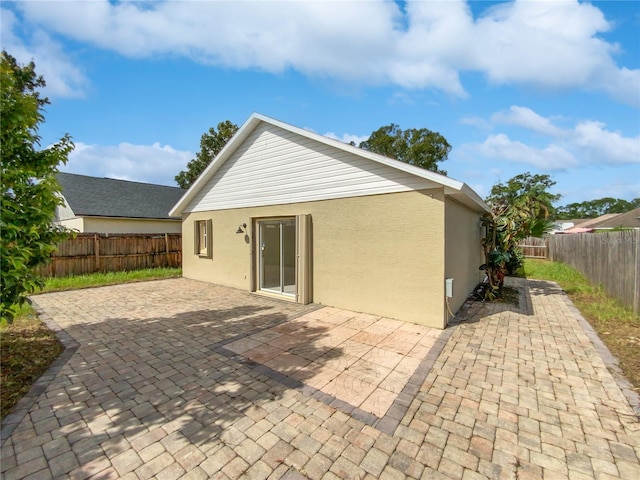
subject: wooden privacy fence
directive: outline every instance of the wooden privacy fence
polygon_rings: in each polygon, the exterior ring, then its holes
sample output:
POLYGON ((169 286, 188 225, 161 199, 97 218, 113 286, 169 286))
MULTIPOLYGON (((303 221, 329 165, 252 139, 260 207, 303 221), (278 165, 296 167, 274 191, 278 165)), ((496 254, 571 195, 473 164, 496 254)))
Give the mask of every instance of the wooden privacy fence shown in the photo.
POLYGON ((553 261, 562 262, 580 271, 595 285, 601 284, 607 293, 617 298, 624 304, 632 308, 636 314, 640 311, 640 229, 614 232, 559 235, 553 235, 548 238, 548 258, 553 261))
POLYGON ((79 234, 75 237, 61 242, 51 256, 51 262, 38 268, 36 272, 45 277, 62 277, 99 272, 108 272, 138 270, 147 268, 170 267, 180 267, 182 260, 182 243, 181 234, 79 234))
MULTIPOLYGON (((552 235, 542 239, 526 239, 523 243, 523 250, 536 241, 544 240, 546 246, 546 258, 569 265, 584 274, 593 285, 602 285, 608 294, 618 299, 636 313, 640 312, 640 230, 627 230, 612 232, 600 233, 566 234, 552 235)), ((532 253, 531 249, 526 253, 532 253)))
POLYGON ((523 256, 527 258, 539 258, 543 259, 547 258, 547 244, 545 238, 527 237, 519 246, 523 252, 523 256))

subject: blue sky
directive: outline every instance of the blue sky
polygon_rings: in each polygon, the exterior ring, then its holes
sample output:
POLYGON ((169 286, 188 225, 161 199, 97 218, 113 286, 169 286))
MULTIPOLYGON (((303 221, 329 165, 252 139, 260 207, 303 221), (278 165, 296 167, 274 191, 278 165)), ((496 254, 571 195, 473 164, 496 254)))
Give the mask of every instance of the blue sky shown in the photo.
POLYGON ((240 126, 254 111, 340 140, 361 142, 380 126, 396 123, 402 128, 426 128, 443 133, 453 148, 443 167, 451 177, 466 182, 484 198, 494 184, 524 172, 550 174, 557 183, 553 191, 562 195, 559 205, 610 196, 628 199, 640 197, 640 4, 637 0, 588 2, 564 0, 383 2, 379 1, 256 2, 178 1, 135 2, 97 1, 1 1, 1 46, 23 63, 33 60, 47 82, 45 93, 53 103, 46 108, 46 123, 39 129, 45 146, 69 132, 77 146, 63 171, 169 185, 175 185, 174 177, 198 151, 200 136, 227 118, 240 126))

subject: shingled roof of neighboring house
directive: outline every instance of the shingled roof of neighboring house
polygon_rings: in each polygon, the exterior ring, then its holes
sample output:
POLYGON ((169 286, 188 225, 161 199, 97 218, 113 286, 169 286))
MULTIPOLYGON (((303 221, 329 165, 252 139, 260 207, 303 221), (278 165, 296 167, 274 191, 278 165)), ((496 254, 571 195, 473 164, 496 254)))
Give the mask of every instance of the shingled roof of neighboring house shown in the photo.
POLYGON ((640 208, 637 208, 628 212, 615 215, 607 218, 599 217, 601 221, 593 225, 594 228, 615 228, 619 227, 632 228, 640 228, 640 208))
POLYGON ((62 188, 62 194, 67 204, 73 211, 76 216, 87 216, 137 218, 170 219, 168 213, 175 205, 185 192, 182 188, 152 184, 66 173, 58 173, 57 178, 62 188))
POLYGON ((595 218, 590 218, 580 221, 577 226, 585 228, 592 228, 599 227, 601 223, 613 219, 620 214, 604 214, 600 216, 595 218))
POLYGON ((640 228, 640 208, 635 209, 624 213, 605 214, 595 218, 564 220, 557 221, 558 224, 567 223, 574 223, 574 228, 579 227, 584 228, 599 229, 623 227, 626 228, 640 228))

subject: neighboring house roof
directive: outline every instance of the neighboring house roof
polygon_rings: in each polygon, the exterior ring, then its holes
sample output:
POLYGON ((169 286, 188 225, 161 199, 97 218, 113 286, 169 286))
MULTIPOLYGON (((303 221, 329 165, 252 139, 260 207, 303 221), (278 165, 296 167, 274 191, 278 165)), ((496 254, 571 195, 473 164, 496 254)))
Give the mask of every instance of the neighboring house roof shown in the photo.
POLYGON ((582 218, 578 219, 574 219, 558 220, 557 223, 565 223, 569 224, 570 223, 574 225, 578 225, 590 220, 592 220, 589 218, 582 218))
POLYGON ((590 233, 594 231, 594 229, 592 228, 586 228, 578 226, 576 226, 565 230, 556 232, 556 234, 566 234, 585 233, 590 233))
MULTIPOLYGON (((474 209, 482 212, 491 213, 490 209, 478 195, 469 186, 464 183, 422 168, 376 154, 368 151, 279 121, 254 112, 247 120, 186 192, 170 212, 169 216, 180 216, 194 200, 205 186, 242 145, 245 140, 261 125, 267 124, 295 135, 320 143, 323 148, 330 147, 372 163, 389 167, 395 171, 404 172, 414 178, 425 180, 435 187, 443 187, 445 194, 474 209)), ((292 163, 297 161, 295 157, 292 163)))
POLYGON ((600 221, 590 226, 593 228, 612 228, 623 227, 640 228, 640 208, 637 208, 628 212, 619 214, 604 215, 595 219, 600 221))
POLYGON ((168 213, 185 192, 182 188, 105 178, 101 178, 67 173, 58 173, 57 178, 62 188, 62 195, 76 217, 88 216, 151 219, 170 219, 168 213))
POLYGON ((578 225, 584 228, 593 228, 598 226, 602 223, 618 216, 620 214, 605 214, 595 218, 586 219, 585 221, 581 221, 578 225))

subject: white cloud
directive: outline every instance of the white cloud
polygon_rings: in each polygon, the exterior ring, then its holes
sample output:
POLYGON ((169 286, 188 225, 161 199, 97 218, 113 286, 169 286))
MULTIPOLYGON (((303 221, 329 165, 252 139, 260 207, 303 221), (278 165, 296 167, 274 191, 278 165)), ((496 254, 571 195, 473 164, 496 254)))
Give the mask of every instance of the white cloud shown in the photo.
MULTIPOLYGON (((571 169, 579 166, 596 165, 601 166, 640 165, 640 136, 628 137, 619 132, 607 130, 605 123, 594 121, 580 121, 573 127, 560 128, 554 125, 550 119, 542 116, 527 107, 511 106, 508 112, 498 112, 492 115, 490 121, 486 123, 495 129, 499 124, 514 125, 536 133, 551 137, 552 142, 543 147, 528 145, 518 140, 513 140, 505 133, 490 135, 482 144, 467 144, 462 147, 462 153, 468 155, 478 152, 489 158, 497 158, 529 164, 548 171, 571 169)), ((472 121, 463 121, 463 123, 485 126, 482 119, 473 117, 472 121)))
POLYGON ((61 167, 61 171, 86 175, 144 182, 163 185, 176 186, 174 178, 194 156, 191 152, 177 150, 168 145, 162 145, 158 143, 151 145, 136 145, 128 143, 122 143, 112 146, 88 144, 77 142, 74 150, 69 156, 69 161, 65 166, 61 167))
POLYGON ((82 97, 88 85, 88 80, 80 68, 63 52, 62 47, 40 28, 34 29, 27 41, 23 41, 14 31, 17 27, 18 21, 14 13, 8 9, 0 8, 2 48, 15 58, 21 64, 27 64, 35 59, 36 64, 36 74, 44 76, 47 86, 42 90, 45 95, 64 97, 82 97))
POLYGON ((561 204, 565 204, 587 200, 598 199, 607 197, 618 198, 629 200, 636 198, 640 198, 640 184, 629 180, 619 176, 609 177, 586 178, 580 182, 560 182, 563 186, 557 189, 557 193, 562 194, 562 199, 561 204))
POLYGON ((586 159, 593 163, 614 164, 637 164, 640 168, 640 136, 632 137, 624 137, 618 132, 606 131, 604 123, 592 121, 587 121, 578 124, 575 129, 571 143, 581 150, 586 159))
POLYGON ((556 137, 563 135, 563 130, 553 125, 550 119, 545 118, 528 108, 514 105, 510 107, 509 112, 498 112, 491 117, 492 122, 514 125, 519 126, 544 134, 556 137))
POLYGON ((339 136, 333 132, 329 132, 324 134, 324 136, 333 139, 346 143, 354 142, 357 147, 360 143, 368 139, 369 135, 360 136, 351 134, 345 133, 339 136))
POLYGON ((391 84, 410 89, 435 88, 459 97, 467 96, 459 72, 481 72, 493 83, 528 85, 553 89, 577 88, 604 92, 619 100, 638 105, 637 86, 640 82, 640 70, 618 67, 614 59, 619 47, 599 37, 612 28, 598 7, 575 0, 555 1, 517 1, 504 3, 489 9, 476 19, 464 0, 444 2, 408 2, 404 14, 396 3, 381 1, 353 2, 152 2, 22 2, 17 4, 28 21, 77 41, 86 42, 133 57, 149 57, 159 55, 184 56, 202 63, 239 69, 255 68, 270 72, 280 72, 290 68, 310 76, 334 78, 366 84, 391 84))
POLYGON ((490 121, 478 116, 472 115, 465 116, 458 122, 461 124, 474 126, 482 130, 492 130, 493 126, 490 121))
POLYGON ((628 181, 620 179, 619 180, 605 183, 605 184, 591 190, 590 196, 586 198, 603 198, 608 197, 628 199, 640 198, 640 184, 636 181, 628 181))
POLYGON ((498 5, 476 22, 476 36, 484 42, 472 44, 476 52, 475 57, 479 67, 495 83, 509 83, 513 81, 527 83, 534 79, 537 84, 553 87, 568 87, 587 82, 597 70, 597 67, 608 63, 613 47, 595 36, 600 32, 608 31, 610 27, 600 10, 588 4, 580 4, 576 1, 517 1, 498 5))
POLYGON ((541 148, 532 147, 521 142, 512 140, 506 134, 500 133, 501 134, 491 135, 481 144, 478 145, 473 149, 478 151, 484 157, 514 162, 527 164, 544 171, 559 171, 569 169, 578 165, 578 162, 572 153, 561 146, 556 144, 551 144, 541 148))

